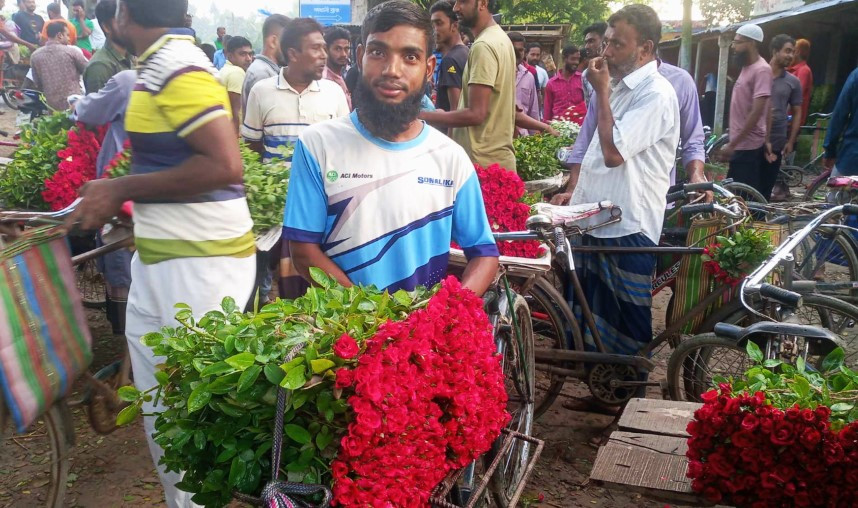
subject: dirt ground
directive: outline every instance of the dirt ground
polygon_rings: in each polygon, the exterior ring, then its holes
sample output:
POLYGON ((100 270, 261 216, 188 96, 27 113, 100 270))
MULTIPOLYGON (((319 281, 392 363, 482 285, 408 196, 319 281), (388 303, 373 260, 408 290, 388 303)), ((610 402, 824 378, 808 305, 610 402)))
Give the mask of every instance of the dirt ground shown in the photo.
MULTIPOLYGON (((536 424, 534 435, 546 441, 546 446, 525 493, 525 504, 536 507, 557 507, 660 508, 674 505, 647 499, 638 494, 618 489, 606 489, 587 482, 597 450, 588 443, 612 422, 610 417, 568 411, 562 407, 562 402, 572 396, 586 396, 587 388, 579 383, 568 383, 558 401, 536 424), (542 495, 542 502, 535 501, 542 495)), ((85 411, 81 408, 73 409, 76 443, 69 453, 71 466, 67 485, 66 506, 94 508, 160 506, 164 504, 162 490, 151 460, 141 424, 137 423, 107 436, 100 436, 90 428, 85 411)), ((49 457, 43 422, 39 421, 24 434, 9 435, 9 428, 0 446, 0 507, 24 508, 42 506, 49 479, 49 457)), ((99 368, 117 359, 121 353, 122 341, 114 338, 102 310, 88 309, 87 313, 93 333, 95 357, 93 368, 99 368)), ((657 298, 654 311, 656 333, 663 329, 667 294, 657 298)), ((15 114, 0 107, 0 130, 14 132, 15 114)), ((12 150, 0 146, 0 157, 8 157, 12 150)), ((650 397, 661 397, 657 390, 651 388, 650 397)))

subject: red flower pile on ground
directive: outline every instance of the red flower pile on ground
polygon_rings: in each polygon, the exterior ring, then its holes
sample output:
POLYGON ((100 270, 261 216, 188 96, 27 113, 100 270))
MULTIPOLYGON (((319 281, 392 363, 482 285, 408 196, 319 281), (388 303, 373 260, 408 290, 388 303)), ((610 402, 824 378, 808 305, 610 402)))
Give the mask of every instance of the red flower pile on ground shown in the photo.
MULTIPOLYGON (((450 470, 462 467, 486 451, 508 421, 503 373, 481 299, 450 276, 424 308, 413 313, 405 321, 385 323, 369 341, 354 370, 342 368, 337 371, 337 387, 355 390, 347 400, 355 416, 340 444, 338 455, 332 465, 334 501, 341 506, 426 506, 431 492, 450 470)), ((343 336, 335 343, 334 350, 351 357, 355 352, 349 336, 343 336)))
POLYGON ((695 420, 689 423, 687 430, 691 437, 688 442, 688 477, 693 479, 692 489, 714 503, 756 508, 773 507, 854 507, 858 501, 858 422, 850 424, 838 432, 831 429, 829 419, 831 412, 828 407, 820 406, 814 409, 801 409, 795 406, 784 411, 767 404, 763 392, 751 396, 746 393, 732 394, 730 385, 720 384, 720 392, 713 390, 703 394, 704 406, 695 412, 695 420))
POLYGON ((725 270, 721 266, 718 262, 711 258, 715 256, 717 251, 721 246, 720 244, 716 243, 703 248, 703 255, 710 257, 710 260, 704 262, 703 265, 704 270, 714 275, 716 281, 735 287, 740 282, 744 279, 744 276, 740 278, 734 278, 725 270))
POLYGON ((79 123, 76 127, 68 131, 68 146, 56 154, 61 160, 55 174, 45 181, 45 188, 41 195, 54 211, 63 209, 72 203, 78 196, 79 189, 87 182, 95 178, 96 174, 96 162, 106 128, 100 128, 95 131, 88 130, 84 125, 79 123))
MULTIPOLYGON (((493 164, 487 168, 475 165, 476 170, 480 183, 487 214, 491 228, 495 232, 526 231, 526 222, 530 214, 530 206, 522 201, 525 191, 525 184, 515 172, 506 170, 497 164, 493 164)), ((529 258, 538 258, 543 254, 543 250, 537 241, 522 241, 512 242, 498 242, 499 251, 502 255, 529 258)))

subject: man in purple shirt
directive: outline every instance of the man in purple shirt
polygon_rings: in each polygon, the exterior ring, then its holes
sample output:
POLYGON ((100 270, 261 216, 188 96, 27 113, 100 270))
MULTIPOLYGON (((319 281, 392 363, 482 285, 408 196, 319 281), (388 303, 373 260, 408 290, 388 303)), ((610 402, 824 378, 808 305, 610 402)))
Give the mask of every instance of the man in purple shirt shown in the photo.
MULTIPOLYGON (((704 171, 705 152, 703 131, 697 92, 693 78, 685 70, 659 60, 658 65, 658 72, 670 82, 676 93, 679 102, 680 116, 680 143, 682 163, 690 183, 706 182, 704 171)), ((588 111, 571 153, 564 162, 571 166, 570 178, 565 191, 552 197, 552 204, 564 205, 568 203, 576 185, 582 160, 597 129, 597 114, 598 106, 597 99, 594 94, 590 100, 588 111)), ((671 185, 676 183, 676 167, 671 171, 671 185)))

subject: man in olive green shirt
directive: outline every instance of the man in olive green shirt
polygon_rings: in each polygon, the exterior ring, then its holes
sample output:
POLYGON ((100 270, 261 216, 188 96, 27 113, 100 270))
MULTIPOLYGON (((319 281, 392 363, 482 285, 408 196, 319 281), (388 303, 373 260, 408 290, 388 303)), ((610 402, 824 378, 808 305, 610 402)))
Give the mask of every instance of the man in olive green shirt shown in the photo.
POLYGON ((458 110, 449 112, 438 111, 421 113, 421 118, 434 125, 453 127, 452 138, 464 148, 473 162, 485 166, 497 163, 508 170, 516 171, 513 137, 516 120, 515 92, 516 58, 513 46, 506 34, 495 22, 491 14, 497 11, 498 0, 457 0, 454 9, 460 20, 460 24, 472 30, 476 38, 471 47, 467 63, 463 72, 463 85, 458 110))
POLYGON ((96 8, 96 17, 100 26, 106 37, 106 42, 103 48, 95 53, 84 71, 83 77, 86 94, 95 93, 102 89, 110 78, 122 71, 132 69, 133 62, 127 50, 116 37, 117 33, 115 24, 116 0, 101 0, 96 8))

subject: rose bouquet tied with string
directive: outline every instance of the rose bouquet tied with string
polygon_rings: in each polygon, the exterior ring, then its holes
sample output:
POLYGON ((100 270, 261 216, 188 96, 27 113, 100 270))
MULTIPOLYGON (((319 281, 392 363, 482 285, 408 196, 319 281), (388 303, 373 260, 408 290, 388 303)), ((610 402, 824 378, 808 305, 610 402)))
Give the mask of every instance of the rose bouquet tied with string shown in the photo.
MULTIPOLYGON (((267 483, 266 495, 302 492, 295 484, 330 487, 336 506, 427 506, 430 493, 450 470, 460 468, 488 450, 508 420, 503 374, 481 299, 450 278, 431 290, 384 292, 362 287, 344 288, 320 271, 311 270, 317 286, 296 300, 279 300, 252 313, 242 313, 232 300, 224 300, 222 308, 195 320, 191 309, 179 305, 176 327, 150 333, 141 340, 166 360, 156 375, 159 385, 143 393, 129 386, 120 390, 120 397, 132 403, 119 416, 120 423, 131 422, 142 410, 144 402, 159 402, 165 409, 157 415, 154 438, 166 451, 162 461, 170 471, 186 471, 179 488, 194 493, 194 502, 208 506, 225 506, 235 493, 257 495, 267 483), (270 457, 277 436, 279 446, 275 446, 280 462, 270 457)), ((304 501, 319 502, 321 494, 312 494, 304 501)))

